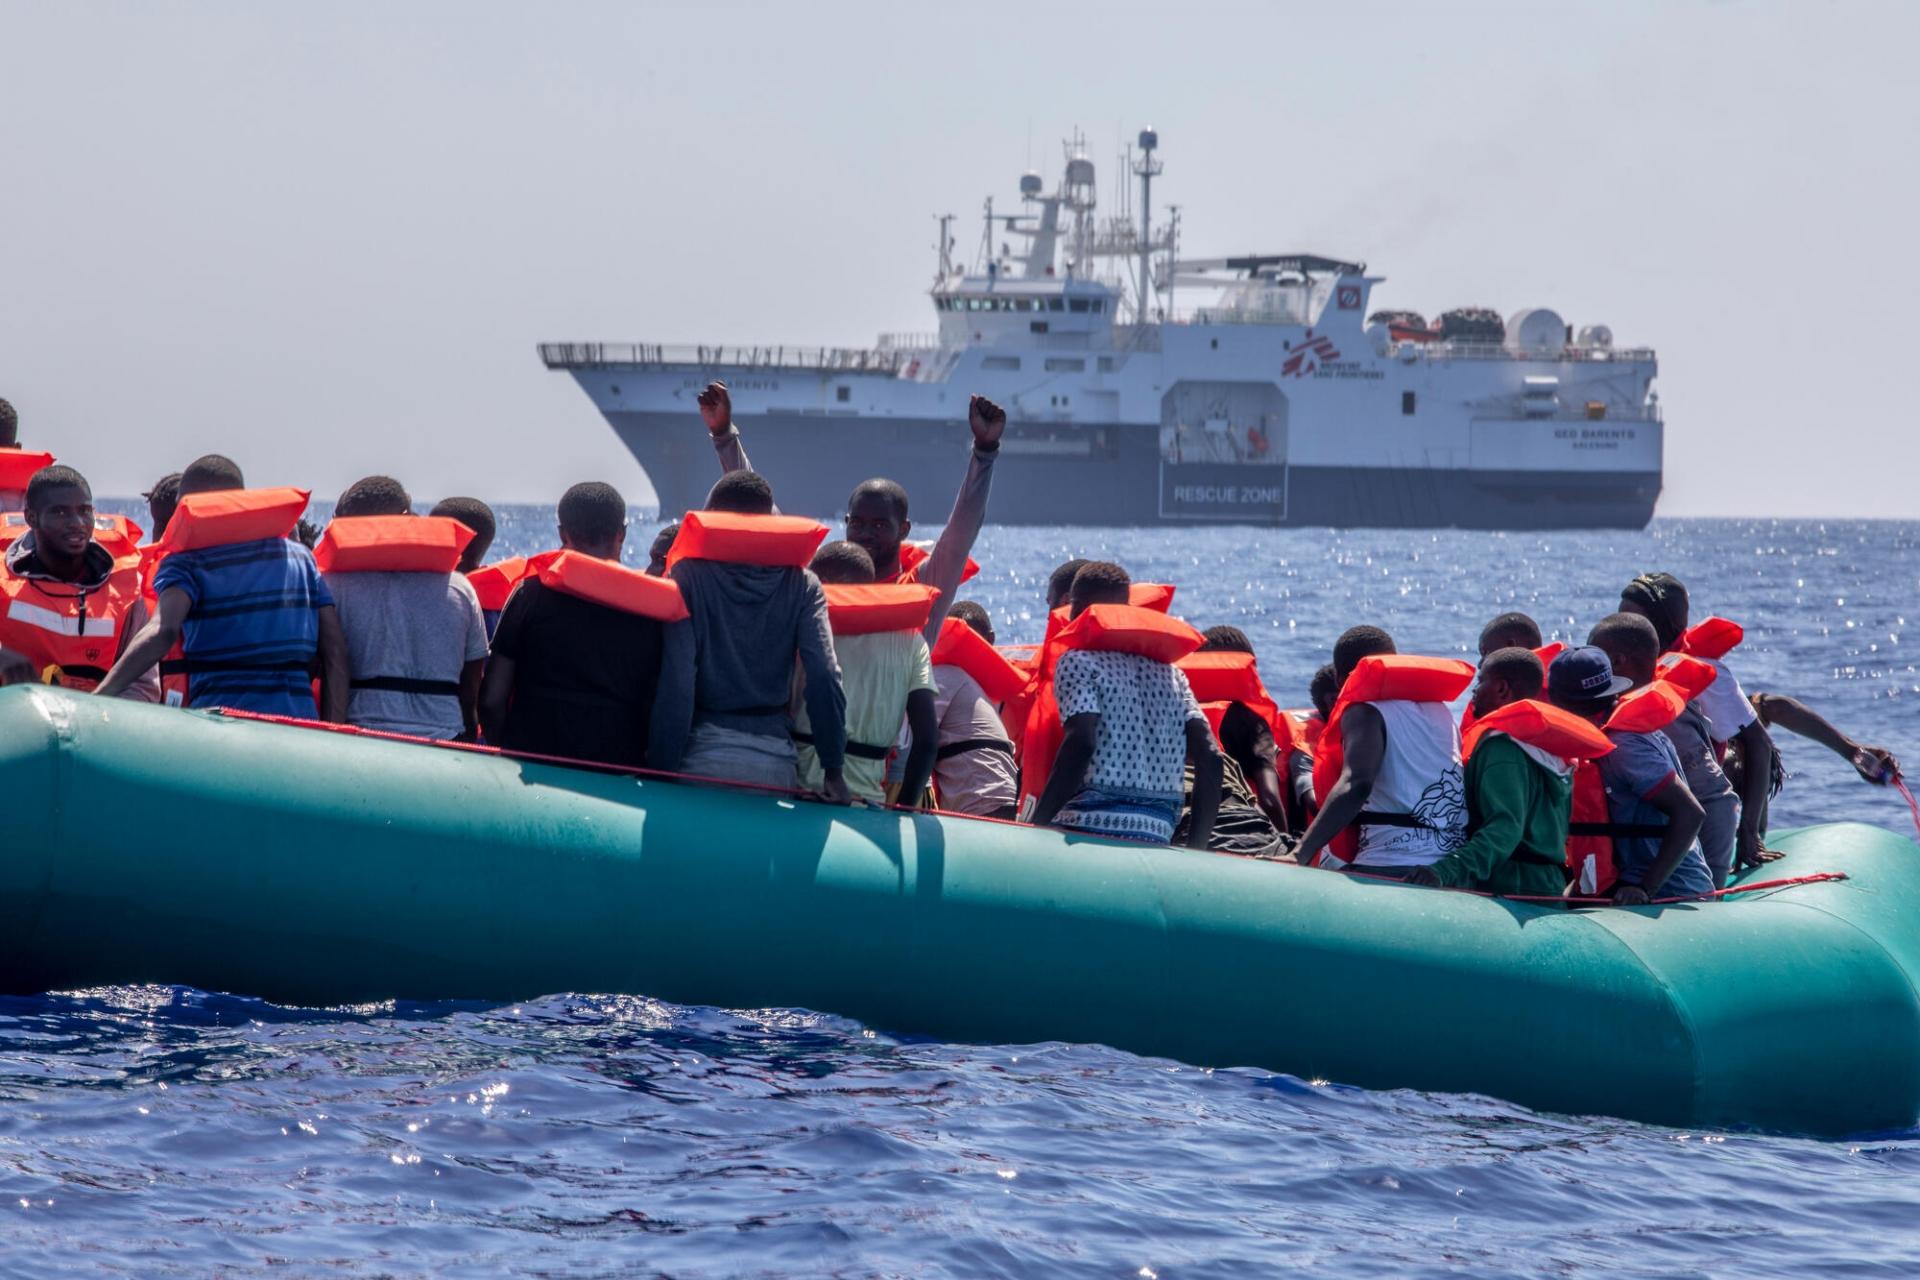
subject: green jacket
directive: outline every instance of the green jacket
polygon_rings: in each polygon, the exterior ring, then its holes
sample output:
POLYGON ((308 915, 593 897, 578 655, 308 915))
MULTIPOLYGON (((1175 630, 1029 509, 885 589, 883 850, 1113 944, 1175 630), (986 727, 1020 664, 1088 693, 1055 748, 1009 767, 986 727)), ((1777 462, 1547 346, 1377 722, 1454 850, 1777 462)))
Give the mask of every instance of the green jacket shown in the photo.
POLYGON ((1443 885, 1482 889, 1497 894, 1558 896, 1567 884, 1563 868, 1571 809, 1571 778, 1558 776, 1531 758, 1513 738, 1491 732, 1477 745, 1464 771, 1468 811, 1467 843, 1432 866, 1443 885), (1551 863, 1513 858, 1516 849, 1551 859, 1551 863))

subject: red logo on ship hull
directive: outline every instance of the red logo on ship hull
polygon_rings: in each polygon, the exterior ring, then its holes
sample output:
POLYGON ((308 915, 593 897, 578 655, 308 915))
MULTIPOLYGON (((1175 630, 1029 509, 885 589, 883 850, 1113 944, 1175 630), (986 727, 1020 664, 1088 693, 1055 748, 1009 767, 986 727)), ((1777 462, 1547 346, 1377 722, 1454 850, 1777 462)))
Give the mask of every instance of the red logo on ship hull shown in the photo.
POLYGON ((1339 360, 1340 354, 1328 337, 1314 338, 1309 331, 1302 345, 1292 349, 1282 368, 1282 376, 1305 377, 1316 371, 1321 364, 1339 360))

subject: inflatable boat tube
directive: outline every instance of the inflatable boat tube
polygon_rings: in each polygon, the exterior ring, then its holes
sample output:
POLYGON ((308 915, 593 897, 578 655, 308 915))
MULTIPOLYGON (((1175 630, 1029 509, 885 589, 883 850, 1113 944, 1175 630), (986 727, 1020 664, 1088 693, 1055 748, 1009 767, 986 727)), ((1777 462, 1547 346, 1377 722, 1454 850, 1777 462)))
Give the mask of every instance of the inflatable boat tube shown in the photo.
POLYGON ((1551 1112, 1606 1114, 1683 1127, 1745 1126, 1825 1136, 1902 1128, 1920 1121, 1920 848, 1883 830, 1847 824, 1775 836, 1787 856, 1763 877, 1837 871, 1848 877, 1687 906, 1570 911, 1201 852, 1119 844, 989 821, 858 809, 109 700, 40 685, 0 689, 0 758, 11 808, 0 856, 0 986, 15 993, 129 983, 185 984, 313 1006, 401 998, 519 999, 553 991, 632 993, 719 1007, 807 1007, 902 1032, 989 1043, 1091 1041, 1204 1066, 1254 1066, 1359 1086, 1485 1093, 1551 1112))

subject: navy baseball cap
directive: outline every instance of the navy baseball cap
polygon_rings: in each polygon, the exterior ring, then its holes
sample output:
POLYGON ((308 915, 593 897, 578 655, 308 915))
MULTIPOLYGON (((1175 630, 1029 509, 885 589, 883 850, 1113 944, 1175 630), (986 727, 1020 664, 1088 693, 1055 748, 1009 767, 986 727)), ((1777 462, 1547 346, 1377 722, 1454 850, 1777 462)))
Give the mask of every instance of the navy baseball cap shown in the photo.
POLYGON ((1599 647, 1587 646, 1567 650, 1553 660, 1547 671, 1547 688, 1550 701, 1556 705, 1574 708, 1597 706, 1632 688, 1632 683, 1628 678, 1615 676, 1608 655, 1599 647))

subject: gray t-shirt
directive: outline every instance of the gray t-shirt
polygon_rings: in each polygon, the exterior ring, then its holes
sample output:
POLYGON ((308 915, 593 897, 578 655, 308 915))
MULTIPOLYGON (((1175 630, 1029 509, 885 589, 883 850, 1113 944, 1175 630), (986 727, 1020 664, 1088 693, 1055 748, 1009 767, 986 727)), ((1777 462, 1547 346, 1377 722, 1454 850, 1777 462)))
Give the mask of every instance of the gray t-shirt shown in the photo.
MULTIPOLYGON (((486 630, 476 593, 463 574, 444 575, 413 572, 360 572, 324 574, 347 642, 354 681, 385 677, 457 684, 465 663, 487 656, 486 630)), ((456 738, 465 728, 457 697, 440 694, 357 688, 349 694, 348 723, 363 728, 440 739, 456 738)))

